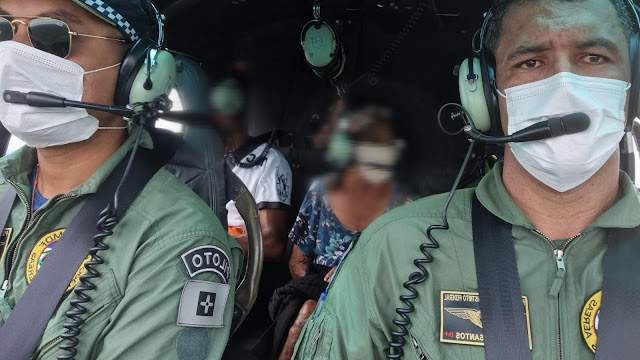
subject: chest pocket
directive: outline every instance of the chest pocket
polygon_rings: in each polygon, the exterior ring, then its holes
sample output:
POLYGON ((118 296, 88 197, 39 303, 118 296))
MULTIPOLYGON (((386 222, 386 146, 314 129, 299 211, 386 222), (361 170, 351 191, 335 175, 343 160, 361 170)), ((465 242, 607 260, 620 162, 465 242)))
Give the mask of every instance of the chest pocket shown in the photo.
MULTIPOLYGON (((103 329, 107 326, 109 318, 114 311, 122 296, 119 291, 113 271, 111 269, 104 271, 100 277, 91 281, 96 287, 96 289, 84 292, 92 299, 88 302, 83 304, 87 311, 79 317, 85 321, 80 328, 80 335, 77 337, 81 344, 75 349, 88 348, 81 343, 95 344, 103 329)), ((62 325, 70 320, 66 317, 66 313, 72 310, 71 301, 78 298, 72 289, 63 299, 46 328, 40 344, 34 354, 33 359, 55 359, 57 355, 64 353, 57 348, 63 340, 60 336, 66 329, 62 325)), ((79 358, 89 358, 88 354, 84 354, 78 353, 79 358)), ((80 282, 77 286, 83 285, 80 282)))

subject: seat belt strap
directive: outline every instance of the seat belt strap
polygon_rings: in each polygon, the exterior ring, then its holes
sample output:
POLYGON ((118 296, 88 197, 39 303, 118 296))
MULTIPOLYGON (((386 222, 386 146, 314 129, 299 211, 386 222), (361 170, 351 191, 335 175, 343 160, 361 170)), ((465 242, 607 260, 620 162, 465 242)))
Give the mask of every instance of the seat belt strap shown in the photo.
MULTIPOLYGON (((0 231, 2 231, 5 227, 14 202, 17 194, 16 190, 10 185, 8 185, 4 192, 0 196, 0 231)), ((5 248, 10 239, 6 238, 4 243, 0 242, 0 259, 2 256, 5 248)))
MULTIPOLYGON (((116 189, 123 175, 130 157, 129 153, 117 166, 98 189, 96 193, 91 195, 71 222, 19 300, 4 324, 0 329, 0 360, 28 360, 35 350, 52 315, 60 302, 71 280, 94 244, 93 238, 98 232, 96 225, 101 213, 112 200, 116 189)), ((162 165, 161 161, 156 160, 150 150, 139 148, 132 165, 131 172, 119 194, 118 215, 122 214, 137 197, 146 184, 162 165)))
POLYGON ((511 225, 498 218, 487 210, 474 195, 472 206, 472 225, 475 262, 484 340, 485 358, 489 360, 531 360, 531 353, 529 347, 524 304, 523 304, 513 242, 511 225))
POLYGON ((0 229, 5 227, 14 202, 17 195, 17 193, 13 186, 9 185, 4 192, 0 196, 0 229))
POLYGON ((608 229, 608 243, 605 258, 601 305, 597 333, 596 360, 633 359, 638 357, 640 353, 640 262, 640 227, 631 229, 608 229))

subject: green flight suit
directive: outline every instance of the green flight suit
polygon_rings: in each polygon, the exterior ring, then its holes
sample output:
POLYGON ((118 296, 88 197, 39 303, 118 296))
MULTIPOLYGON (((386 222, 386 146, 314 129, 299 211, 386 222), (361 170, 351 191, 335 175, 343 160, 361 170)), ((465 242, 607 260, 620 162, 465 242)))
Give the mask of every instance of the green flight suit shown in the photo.
MULTIPOLYGON (((86 293, 93 299, 85 306, 87 310, 79 339, 77 359, 200 359, 220 359, 230 334, 236 282, 243 256, 238 244, 228 235, 210 208, 180 180, 166 170, 161 168, 153 177, 121 218, 112 235, 105 240, 110 249, 98 253, 106 262, 93 268, 103 274, 93 282, 97 288, 86 293), (203 328, 177 325, 179 308, 196 304, 181 304, 188 296, 182 294, 186 284, 222 288, 226 279, 229 289, 228 298, 205 302, 207 312, 223 307, 223 325, 203 328), (230 263, 229 280, 209 270, 191 277, 180 255, 200 246, 216 246, 229 256, 230 263)), ((66 194, 53 197, 30 217, 31 189, 29 175, 35 169, 36 149, 24 147, 0 160, 0 193, 8 186, 16 186, 19 196, 14 203, 6 227, 12 230, 0 262, 0 282, 8 281, 8 287, 0 293, 0 326, 4 323, 26 289, 27 285, 60 234, 60 229, 66 228, 84 203, 88 195, 93 193, 132 147, 135 136, 130 136, 120 148, 83 184, 66 194)), ((67 311, 71 310, 70 301, 76 297, 69 289, 47 326, 32 359, 56 359, 57 355, 66 353, 58 349, 67 311)), ((149 134, 145 132, 141 145, 151 149, 152 143, 149 134)), ((71 283, 77 283, 77 274, 71 283)))
MULTIPOLYGON (((399 330, 391 321, 399 318, 395 310, 406 306, 398 296, 411 294, 402 286, 411 273, 417 271, 412 260, 424 257, 419 250, 420 244, 427 242, 426 234, 428 226, 442 223, 441 212, 446 195, 437 195, 420 200, 392 211, 374 222, 363 234, 343 263, 321 307, 310 317, 296 346, 295 359, 384 359, 389 350, 390 332, 399 330)), ((506 192, 501 177, 502 166, 498 164, 479 184, 475 191, 481 203, 492 213, 511 224, 522 293, 528 297, 533 360, 561 360, 593 359, 594 355, 583 338, 581 312, 590 297, 601 289, 607 234, 606 228, 632 228, 640 225, 640 203, 634 186, 626 174, 620 172, 620 191, 615 204, 565 246, 563 258, 567 276, 559 285, 557 297, 550 293, 558 268, 553 246, 560 250, 569 239, 551 242, 538 232, 506 192)), ((448 212, 449 230, 436 230, 432 232, 441 247, 427 250, 434 258, 433 263, 425 265, 429 275, 425 282, 415 285, 419 297, 414 302, 415 310, 410 316, 411 324, 404 348, 404 359, 424 359, 471 360, 484 359, 484 347, 475 345, 441 342, 441 317, 453 316, 441 308, 441 291, 478 292, 472 239, 471 206, 474 188, 456 191, 448 212)), ((465 328, 481 333, 481 329, 468 318, 460 320, 465 328)))

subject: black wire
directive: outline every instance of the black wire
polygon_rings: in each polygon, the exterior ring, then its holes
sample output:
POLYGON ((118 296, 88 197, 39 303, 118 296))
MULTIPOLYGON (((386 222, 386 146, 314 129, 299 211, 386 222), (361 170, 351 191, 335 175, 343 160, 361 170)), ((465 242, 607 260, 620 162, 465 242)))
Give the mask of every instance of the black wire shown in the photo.
POLYGON ((439 110, 437 116, 437 121, 440 128, 444 133, 448 135, 453 136, 457 135, 464 131, 464 126, 459 130, 455 132, 451 132, 445 129, 442 123, 442 113, 445 108, 449 106, 453 106, 458 108, 462 110, 463 117, 462 118, 464 124, 473 124, 468 120, 472 118, 471 117, 466 109, 462 105, 455 103, 445 103, 439 110))
POLYGON ((248 163, 244 163, 236 158, 234 152, 231 152, 227 155, 233 164, 238 166, 243 169, 249 169, 259 165, 263 163, 266 159, 270 150, 272 149, 275 144, 276 139, 279 126, 279 124, 277 124, 270 136, 262 153, 252 161, 248 163))
POLYGON ((411 320, 409 316, 415 309, 412 301, 418 298, 419 293, 414 286, 423 282, 428 278, 428 273, 424 265, 433 262, 433 257, 427 250, 439 248, 439 243, 431 233, 434 230, 449 230, 449 225, 447 219, 447 211, 454 194, 462 178, 463 174, 468 162, 472 155, 475 143, 471 142, 465 158, 451 189, 445 201, 442 211, 442 225, 431 225, 427 230, 427 235, 429 242, 421 244, 419 248, 424 256, 423 258, 418 258, 413 261, 418 270, 410 274, 408 280, 403 283, 403 287, 409 291, 410 295, 401 295, 400 300, 407 306, 402 308, 396 308, 396 312, 400 318, 393 319, 393 323, 399 329, 391 332, 392 339, 389 343, 390 350, 386 357, 389 359, 401 359, 404 354, 402 347, 406 344, 405 336, 408 336, 408 328, 411 324, 411 320))
POLYGON ((118 203, 119 193, 128 176, 138 149, 143 131, 148 117, 141 114, 140 125, 137 132, 135 142, 124 173, 116 189, 113 202, 108 205, 100 214, 97 226, 98 233, 93 238, 95 245, 90 249, 89 254, 92 259, 85 263, 85 273, 79 277, 80 284, 77 285, 74 290, 75 298, 70 301, 72 309, 65 314, 68 319, 62 326, 67 330, 59 336, 64 340, 58 347, 68 353, 56 356, 58 360, 73 360, 77 354, 76 346, 79 344, 80 327, 84 324, 85 319, 80 316, 86 314, 87 310, 84 305, 91 301, 91 297, 86 292, 97 289, 92 280, 100 277, 101 273, 94 269, 93 267, 104 263, 104 259, 98 255, 98 252, 108 250, 109 246, 102 241, 113 234, 113 228, 119 223, 118 214, 118 203))

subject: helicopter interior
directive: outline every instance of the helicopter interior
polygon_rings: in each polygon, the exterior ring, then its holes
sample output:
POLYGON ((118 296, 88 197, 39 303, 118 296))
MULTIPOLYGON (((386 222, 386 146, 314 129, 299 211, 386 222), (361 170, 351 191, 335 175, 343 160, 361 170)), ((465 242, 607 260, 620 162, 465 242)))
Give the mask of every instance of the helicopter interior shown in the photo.
MULTIPOLYGON (((209 85, 229 76, 237 59, 245 60, 246 101, 243 119, 250 136, 257 137, 276 131, 277 135, 276 147, 284 154, 291 166, 293 178, 290 224, 294 221, 299 207, 313 178, 330 168, 324 161, 324 149, 314 144, 313 138, 328 121, 330 106, 342 95, 359 92, 385 98, 394 108, 398 135, 407 142, 396 174, 418 197, 449 191, 464 158, 469 143, 463 132, 449 136, 442 131, 437 115, 443 103, 460 103, 455 65, 471 55, 473 35, 482 23, 482 14, 491 7, 493 0, 277 0, 261 1, 239 0, 155 0, 154 4, 166 17, 167 48, 187 57, 200 66, 209 85), (344 49, 344 67, 335 78, 317 76, 307 62, 301 43, 301 31, 315 16, 331 24, 344 49)), ((227 358, 253 358, 245 351, 258 341, 264 328, 250 328, 246 326, 233 336, 242 343, 230 346, 227 358)), ((182 89, 178 85, 178 95, 186 110, 193 110, 194 98, 203 99, 206 88, 184 85, 182 89)), ((282 263, 263 272, 262 279, 283 285, 290 278, 285 258, 282 263)), ((461 127, 461 123, 444 113, 442 126, 453 133, 461 127)), ((480 171, 472 166, 466 177, 467 184, 477 180, 480 171)), ((214 193, 209 193, 212 207, 224 208, 225 201, 216 203, 214 193)), ((222 160, 224 153, 220 139, 215 139, 215 147, 222 160)), ((10 135, 0 131, 0 144, 8 144, 10 135)), ((194 135, 187 125, 182 131, 189 136, 194 135)), ((219 190, 229 199, 229 190, 219 190)), ((183 166, 190 159, 182 159, 183 166)))

